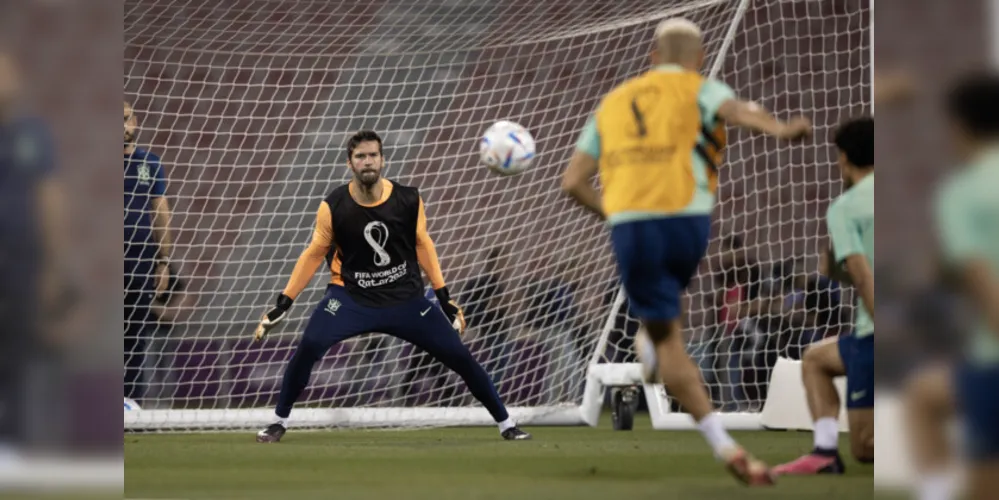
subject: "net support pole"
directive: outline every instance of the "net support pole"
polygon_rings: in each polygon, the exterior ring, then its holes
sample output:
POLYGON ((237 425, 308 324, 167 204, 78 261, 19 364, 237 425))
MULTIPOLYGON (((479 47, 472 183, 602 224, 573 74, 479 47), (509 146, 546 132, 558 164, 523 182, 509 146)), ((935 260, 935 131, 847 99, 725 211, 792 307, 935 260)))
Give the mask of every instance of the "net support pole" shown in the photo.
POLYGON ((720 47, 708 75, 711 78, 716 78, 724 66, 725 57, 729 50, 735 38, 737 31, 748 8, 751 0, 741 0, 720 47))
MULTIPOLYGON (((988 32, 990 51, 990 61, 994 67, 999 66, 999 0, 990 0, 988 4, 988 32)), ((873 39, 873 22, 872 24, 872 41, 873 39)), ((872 9, 873 7, 873 0, 872 0, 872 9)))
MULTIPOLYGON (((874 115, 875 105, 874 99, 875 73, 874 60, 875 62, 874 41, 874 11, 875 0, 869 0, 870 19, 869 62, 871 68, 870 71, 870 94, 869 98, 872 117, 874 115)), ((993 51, 996 45, 993 42, 993 51)), ((993 4, 995 4, 997 0, 993 0, 993 4)))
POLYGON ((596 369, 606 349, 610 333, 613 329, 617 316, 625 301, 625 293, 622 285, 618 290, 588 364, 586 382, 580 409, 581 418, 587 425, 594 426, 598 424, 601 410, 603 405, 604 383, 600 374, 596 369))

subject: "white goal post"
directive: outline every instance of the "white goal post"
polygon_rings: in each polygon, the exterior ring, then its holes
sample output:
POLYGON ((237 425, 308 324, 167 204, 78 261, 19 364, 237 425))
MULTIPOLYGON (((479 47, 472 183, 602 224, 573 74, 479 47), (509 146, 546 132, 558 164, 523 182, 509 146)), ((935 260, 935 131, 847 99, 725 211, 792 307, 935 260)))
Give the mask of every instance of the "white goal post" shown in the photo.
MULTIPOLYGON (((840 187, 827 135, 845 117, 871 111, 871 18, 868 0, 817 2, 806 0, 504 0, 423 0, 372 2, 241 0, 190 3, 176 0, 125 0, 125 93, 139 118, 139 145, 161 155, 173 212, 174 262, 186 288, 162 317, 125 318, 141 324, 141 341, 124 355, 141 372, 140 410, 124 411, 125 430, 243 430, 271 422, 283 368, 330 275, 324 270, 296 302, 287 321, 259 345, 249 341, 255 322, 282 287, 309 236, 319 199, 348 178, 342 148, 347 136, 363 127, 377 130, 385 139, 388 178, 420 188, 449 287, 472 323, 465 341, 493 378, 513 417, 525 425, 597 425, 610 387, 640 385, 630 343, 637 326, 620 291, 605 229, 561 195, 558 182, 581 128, 601 96, 619 82, 648 68, 653 28, 663 19, 681 15, 699 24, 706 35, 706 71, 784 118, 804 112, 816 122, 816 141, 792 146, 731 130, 710 253, 685 297, 688 345, 729 428, 763 429, 764 405, 799 405, 800 395, 766 393, 777 365, 793 367, 802 343, 846 329, 851 308, 848 294, 815 289, 806 271, 825 242, 822 213, 840 187), (523 123, 537 139, 539 156, 529 172, 508 179, 495 176, 477 162, 477 136, 499 118, 523 123)), ((336 345, 314 370, 311 384, 292 413, 291 426, 388 428, 493 424, 487 412, 468 394, 461 380, 397 339, 375 333, 336 345)), ((691 428, 691 418, 673 405, 661 386, 643 386, 654 428, 691 428)))

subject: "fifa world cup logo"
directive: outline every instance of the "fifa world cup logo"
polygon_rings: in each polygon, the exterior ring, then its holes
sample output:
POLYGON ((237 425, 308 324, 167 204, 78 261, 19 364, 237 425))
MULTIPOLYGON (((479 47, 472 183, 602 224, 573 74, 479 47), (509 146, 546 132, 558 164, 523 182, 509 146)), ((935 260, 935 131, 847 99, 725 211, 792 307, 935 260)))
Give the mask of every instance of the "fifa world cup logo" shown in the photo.
POLYGON ((389 265, 391 261, 391 257, 385 249, 385 245, 389 236, 389 232, 387 227, 383 222, 377 221, 372 221, 367 224, 364 229, 364 235, 366 242, 370 245, 374 252, 374 265, 381 267, 389 265))

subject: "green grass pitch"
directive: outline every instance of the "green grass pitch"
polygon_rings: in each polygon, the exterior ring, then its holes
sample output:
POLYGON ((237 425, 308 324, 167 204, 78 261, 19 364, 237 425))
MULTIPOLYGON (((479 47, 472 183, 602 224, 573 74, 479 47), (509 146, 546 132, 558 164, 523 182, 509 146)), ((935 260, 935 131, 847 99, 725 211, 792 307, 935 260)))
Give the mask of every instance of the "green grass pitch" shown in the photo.
MULTIPOLYGON (((700 499, 850 499, 873 498, 873 466, 847 461, 847 476, 836 477, 781 478, 775 488, 749 488, 737 484, 710 455, 699 433, 687 431, 653 431, 647 419, 638 414, 634 431, 613 431, 606 416, 599 427, 524 427, 534 434, 534 441, 502 442, 495 428, 454 428, 408 431, 365 431, 289 432, 280 444, 257 444, 253 432, 209 434, 125 434, 125 498, 300 499, 569 499, 573 500, 700 499)), ((734 436, 755 454, 773 464, 794 458, 811 447, 811 434, 796 432, 741 432, 734 436)), ((848 450, 845 434, 840 446, 848 450)))

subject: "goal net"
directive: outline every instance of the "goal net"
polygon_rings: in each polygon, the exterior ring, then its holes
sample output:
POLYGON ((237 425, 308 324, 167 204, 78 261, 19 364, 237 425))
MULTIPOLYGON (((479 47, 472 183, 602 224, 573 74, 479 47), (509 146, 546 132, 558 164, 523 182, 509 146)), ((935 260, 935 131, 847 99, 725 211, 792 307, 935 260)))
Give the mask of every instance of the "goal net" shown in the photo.
MULTIPOLYGON (((142 366, 141 410, 125 412, 126 429, 233 429, 260 426, 271 418, 285 364, 330 275, 324 270, 298 299, 287 320, 261 344, 250 341, 255 323, 283 286, 310 235, 318 202, 334 187, 350 179, 342 145, 358 128, 376 129, 385 139, 388 177, 420 188, 447 281, 471 324, 464 340, 492 377, 515 418, 526 424, 583 424, 604 399, 593 383, 593 366, 629 366, 635 328, 619 289, 605 229, 561 195, 558 182, 581 128, 605 91, 648 68, 653 29, 661 19, 684 15, 706 31, 708 71, 785 118, 800 109, 817 123, 815 143, 789 146, 732 131, 716 215, 716 239, 739 234, 743 247, 730 253, 715 242, 687 298, 689 348, 702 367, 716 403, 727 412, 757 412, 765 393, 767 368, 774 357, 822 331, 828 335, 845 324, 846 297, 805 310, 808 262, 786 281, 769 278, 778 263, 815 254, 823 242, 822 212, 839 188, 826 136, 837 122, 868 107, 870 68, 867 0, 837 2, 700 0, 528 1, 463 0, 356 2, 241 0, 190 3, 173 0, 125 0, 125 94, 139 116, 139 145, 162 156, 172 209, 173 257, 186 290, 161 318, 131 319, 145 323, 143 341, 124 355, 142 366), (537 138, 539 156, 529 173, 501 179, 477 163, 477 136, 499 118, 524 124, 537 138), (719 264, 732 253, 741 254, 722 271, 719 264)), ((468 394, 461 380, 406 343, 375 333, 335 345, 319 365, 292 416, 293 425, 391 427, 490 424, 488 413, 468 394)))

